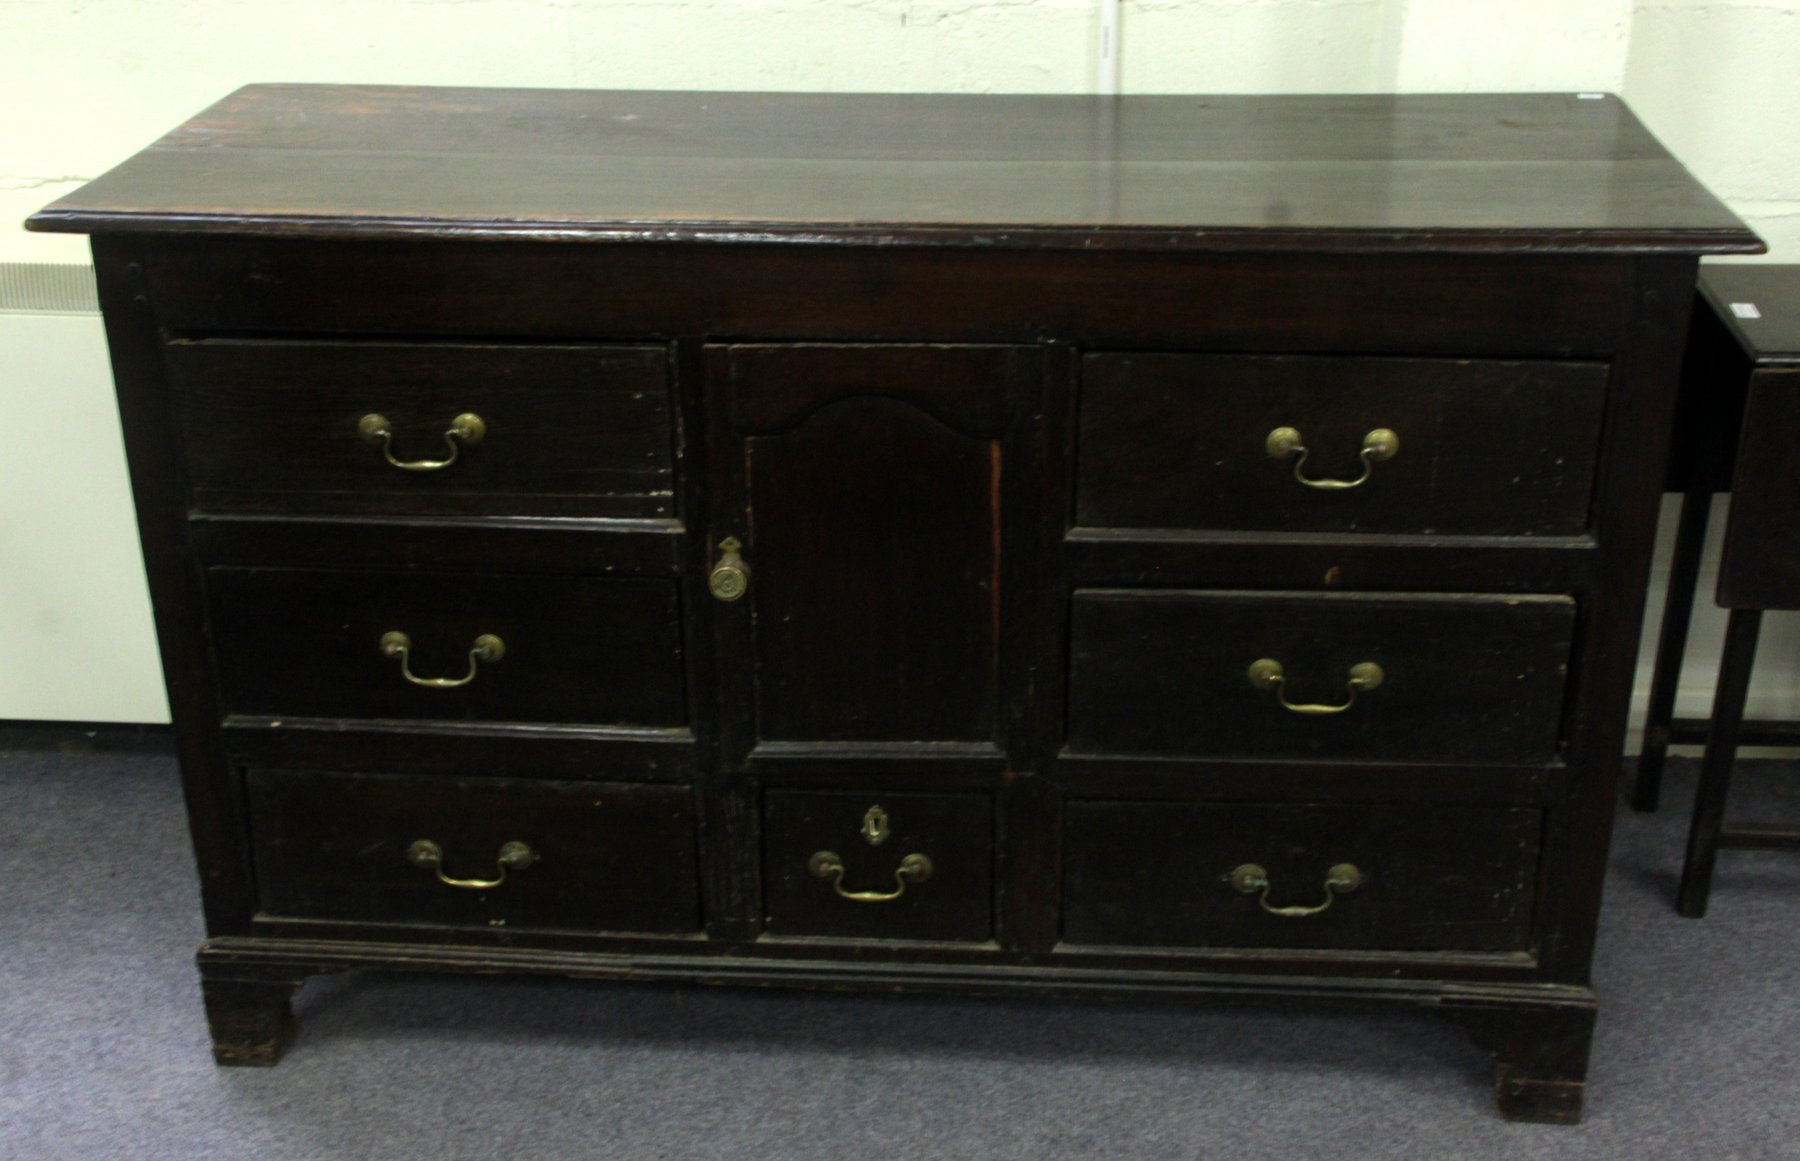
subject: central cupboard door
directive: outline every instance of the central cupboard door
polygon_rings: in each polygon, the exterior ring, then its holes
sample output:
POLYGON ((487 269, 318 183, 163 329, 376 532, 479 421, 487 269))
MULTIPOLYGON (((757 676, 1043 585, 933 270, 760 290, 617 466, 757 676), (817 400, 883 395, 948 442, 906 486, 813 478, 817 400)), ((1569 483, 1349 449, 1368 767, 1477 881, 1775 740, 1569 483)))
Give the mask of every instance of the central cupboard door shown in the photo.
POLYGON ((835 748, 947 742, 1002 752, 1003 630, 1011 605, 1006 578, 1021 559, 1013 499, 1030 446, 1028 421, 1042 374, 1041 351, 999 345, 715 345, 706 354, 716 490, 709 542, 709 584, 718 609, 727 748, 736 759, 769 744, 830 743, 835 748))

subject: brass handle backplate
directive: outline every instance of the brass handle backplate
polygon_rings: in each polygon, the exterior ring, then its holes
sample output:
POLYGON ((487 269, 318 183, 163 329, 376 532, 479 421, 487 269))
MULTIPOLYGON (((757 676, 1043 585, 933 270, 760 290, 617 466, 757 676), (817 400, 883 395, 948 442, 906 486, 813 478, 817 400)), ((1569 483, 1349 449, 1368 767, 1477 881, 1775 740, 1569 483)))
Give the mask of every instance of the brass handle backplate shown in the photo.
POLYGON ((417 867, 433 871, 440 882, 448 886, 461 889, 491 889, 504 884, 508 871, 521 871, 538 861, 538 856, 527 843, 515 841, 505 843, 500 849, 497 857, 498 875, 492 879, 461 879, 446 875, 442 868, 443 850, 439 844, 429 839, 420 839, 411 844, 406 853, 407 860, 417 867))
POLYGON ((1341 863, 1330 867, 1324 885, 1326 892, 1324 902, 1313 906, 1272 906, 1269 901, 1271 883, 1265 868, 1258 864, 1248 863, 1236 867, 1228 876, 1229 883, 1237 891, 1248 894, 1258 894, 1258 905, 1269 914, 1286 918, 1299 918, 1318 914, 1328 909, 1339 895, 1355 892, 1364 880, 1364 874, 1353 864, 1341 863))
POLYGON ((1292 427, 1283 426, 1270 431, 1265 442, 1265 449, 1271 458, 1279 460, 1294 457, 1293 474, 1297 481, 1311 488, 1323 490, 1343 490, 1360 486, 1371 477, 1374 463, 1391 459, 1398 453, 1399 441, 1396 432, 1385 428, 1373 429, 1365 435, 1359 457, 1363 466, 1362 472, 1355 480, 1317 479, 1309 477, 1303 471, 1309 452, 1299 431, 1292 427))
POLYGON ((358 421, 358 431, 366 441, 379 444, 388 463, 401 470, 418 472, 441 470, 457 462, 462 447, 479 444, 485 436, 487 426, 480 416, 473 413, 463 413, 454 417, 443 437, 449 453, 444 459, 403 461, 395 456, 392 449, 393 432, 390 420, 378 413, 368 413, 358 421))
POLYGON ((892 901, 902 897, 909 883, 920 884, 929 879, 933 872, 933 864, 927 856, 917 853, 910 854, 904 857, 895 872, 896 889, 890 892, 846 890, 843 885, 846 868, 840 856, 828 849, 813 853, 808 862, 808 870, 814 876, 823 879, 830 879, 837 894, 848 900, 867 903, 892 901))
POLYGON ((721 557, 709 574, 708 583, 709 593, 722 602, 734 602, 746 594, 749 582, 749 570, 740 557, 741 543, 734 537, 728 537, 719 543, 721 557))
POLYGON ((411 641, 406 633, 398 631, 389 631, 380 638, 380 650, 385 657, 399 659, 402 674, 408 682, 423 687, 437 689, 455 688, 469 684, 475 679, 480 663, 496 663, 505 656, 506 646, 501 638, 492 634, 482 634, 475 639, 469 652, 469 671, 461 678, 425 678, 415 675, 410 668, 411 641))
POLYGON ((1348 672, 1347 688, 1350 694, 1344 703, 1335 705, 1296 703, 1289 701, 1285 693, 1285 673, 1282 664, 1274 659, 1265 658, 1254 661, 1247 672, 1250 685, 1260 690, 1274 692, 1279 703, 1290 712, 1305 715, 1326 715, 1344 712, 1354 705, 1359 692, 1374 690, 1383 683, 1386 674, 1376 662, 1363 662, 1352 666, 1348 672))

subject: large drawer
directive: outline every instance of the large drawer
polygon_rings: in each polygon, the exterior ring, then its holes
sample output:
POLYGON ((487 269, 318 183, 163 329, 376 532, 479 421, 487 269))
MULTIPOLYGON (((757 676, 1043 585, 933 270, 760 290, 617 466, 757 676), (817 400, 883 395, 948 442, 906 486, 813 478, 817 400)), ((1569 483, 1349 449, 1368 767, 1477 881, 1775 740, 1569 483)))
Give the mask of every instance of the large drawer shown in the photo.
POLYGON ((563 723, 672 728, 686 722, 677 586, 673 580, 304 570, 267 568, 214 568, 207 573, 213 638, 226 711, 251 715, 563 723))
POLYGON ((263 917, 655 933, 694 932, 701 927, 693 794, 688 787, 333 774, 251 769, 246 776, 259 905, 263 917))
POLYGON ((172 341, 165 350, 197 510, 348 514, 453 515, 540 514, 661 519, 674 515, 671 412, 667 352, 660 346, 633 346, 228 340, 172 341))
POLYGON ((764 906, 767 932, 776 936, 826 936, 859 939, 964 942, 989 940, 993 933, 994 820, 991 797, 975 794, 844 793, 768 790, 764 802, 764 906))
POLYGON ((1067 740, 1070 751, 1088 754, 1544 764, 1556 755, 1575 611, 1574 600, 1561 596, 1395 594, 1092 589, 1073 594, 1067 740))
POLYGON ((1334 806, 1075 801, 1066 805, 1064 943, 1092 945, 1502 951, 1528 948, 1542 826, 1541 810, 1476 807, 1334 806))
POLYGON ((1587 528, 1608 370, 1600 363, 1347 357, 1150 354, 1094 354, 1084 358, 1080 408, 1076 524, 1083 527, 1570 536, 1587 528), (1362 453, 1372 433, 1391 432, 1392 448, 1362 453), (1295 433, 1290 440, 1270 439, 1281 428, 1295 433))

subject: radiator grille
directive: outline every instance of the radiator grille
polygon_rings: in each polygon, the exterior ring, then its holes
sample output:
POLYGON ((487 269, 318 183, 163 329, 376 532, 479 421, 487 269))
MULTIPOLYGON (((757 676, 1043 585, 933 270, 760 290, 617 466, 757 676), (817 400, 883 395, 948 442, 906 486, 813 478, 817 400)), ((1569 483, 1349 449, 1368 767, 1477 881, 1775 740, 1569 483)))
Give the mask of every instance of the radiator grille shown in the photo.
POLYGON ((99 313, 93 268, 84 264, 0 262, 0 312, 61 315, 99 313))

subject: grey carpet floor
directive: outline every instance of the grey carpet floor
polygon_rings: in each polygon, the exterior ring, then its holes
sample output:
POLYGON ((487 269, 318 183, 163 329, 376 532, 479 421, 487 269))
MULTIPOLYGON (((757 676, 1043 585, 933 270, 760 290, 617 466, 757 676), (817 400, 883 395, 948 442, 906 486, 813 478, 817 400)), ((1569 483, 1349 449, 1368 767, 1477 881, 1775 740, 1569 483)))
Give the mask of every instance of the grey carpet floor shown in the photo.
MULTIPOLYGON (((1584 1125, 1506 1125, 1491 1110, 1487 1061, 1456 1028, 1424 1016, 1191 1007, 1082 1005, 357 974, 311 981, 296 1001, 301 1036, 278 1069, 217 1069, 211 1064, 191 958, 202 932, 172 760, 157 754, 0 749, 0 1157, 11 1158, 527 1159, 925 1159, 1198 1158, 1240 1161, 1348 1158, 1800 1159, 1800 1009, 1794 989, 1800 940, 1800 858, 1779 853, 1726 852, 1709 919, 1682 921, 1670 907, 1694 765, 1678 761, 1662 815, 1621 814, 1595 977, 1604 997, 1584 1125)), ((1786 763, 1746 763, 1734 803, 1744 812, 1791 819, 1800 811, 1800 768, 1786 763)))

